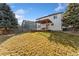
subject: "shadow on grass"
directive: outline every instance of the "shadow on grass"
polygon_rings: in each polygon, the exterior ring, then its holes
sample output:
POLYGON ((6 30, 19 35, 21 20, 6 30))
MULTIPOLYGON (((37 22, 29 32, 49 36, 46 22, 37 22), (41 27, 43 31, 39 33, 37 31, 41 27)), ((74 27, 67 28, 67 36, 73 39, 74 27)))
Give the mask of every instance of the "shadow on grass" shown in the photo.
POLYGON ((13 34, 10 34, 6 35, 0 35, 0 44, 1 44, 8 39, 13 36, 15 35, 13 34))
POLYGON ((16 33, 11 34, 7 34, 3 35, 5 34, 1 35, 0 36, 0 44, 1 44, 10 38, 14 36, 19 35, 27 32, 18 32, 16 33))
POLYGON ((64 44, 62 45, 68 46, 68 45, 76 49, 78 49, 79 47, 79 36, 69 34, 61 32, 51 32, 50 37, 49 35, 48 40, 49 40, 51 41, 49 42, 54 41, 57 43, 64 44))

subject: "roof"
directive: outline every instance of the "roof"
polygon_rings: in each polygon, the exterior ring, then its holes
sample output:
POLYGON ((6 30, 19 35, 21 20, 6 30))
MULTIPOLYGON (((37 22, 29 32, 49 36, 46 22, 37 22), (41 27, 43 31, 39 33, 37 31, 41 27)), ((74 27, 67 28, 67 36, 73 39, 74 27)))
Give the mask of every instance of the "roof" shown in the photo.
POLYGON ((37 20, 47 17, 58 14, 62 14, 64 12, 58 12, 60 13, 55 13, 45 16, 35 19, 37 20))

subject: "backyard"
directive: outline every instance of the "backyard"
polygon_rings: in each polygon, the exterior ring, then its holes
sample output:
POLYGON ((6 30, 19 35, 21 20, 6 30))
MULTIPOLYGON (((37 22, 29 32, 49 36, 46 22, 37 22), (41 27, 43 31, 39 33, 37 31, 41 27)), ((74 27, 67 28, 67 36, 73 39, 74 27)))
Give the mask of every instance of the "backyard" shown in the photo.
POLYGON ((11 35, 5 36, 0 36, 0 42, 2 42, 0 45, 0 55, 12 55, 13 56, 20 55, 25 56, 23 55, 28 56, 33 56, 34 54, 34 56, 38 55, 39 56, 44 56, 42 55, 47 56, 58 56, 56 55, 60 56, 64 56, 63 55, 67 56, 68 54, 68 56, 71 55, 79 55, 79 36, 78 35, 74 35, 61 32, 30 32, 28 33, 24 33, 16 35, 16 36, 13 35, 9 36, 11 35), (11 37, 12 36, 14 37, 11 37))

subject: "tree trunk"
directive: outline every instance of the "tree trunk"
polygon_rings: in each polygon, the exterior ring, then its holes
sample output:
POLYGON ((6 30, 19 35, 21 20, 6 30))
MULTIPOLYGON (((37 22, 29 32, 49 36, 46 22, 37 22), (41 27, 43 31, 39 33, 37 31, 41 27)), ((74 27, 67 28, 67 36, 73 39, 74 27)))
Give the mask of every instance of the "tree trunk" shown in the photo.
POLYGON ((72 30, 73 28, 73 32, 77 32, 76 25, 74 23, 72 30))
POLYGON ((4 34, 8 34, 8 30, 7 27, 5 27, 4 32, 4 34))

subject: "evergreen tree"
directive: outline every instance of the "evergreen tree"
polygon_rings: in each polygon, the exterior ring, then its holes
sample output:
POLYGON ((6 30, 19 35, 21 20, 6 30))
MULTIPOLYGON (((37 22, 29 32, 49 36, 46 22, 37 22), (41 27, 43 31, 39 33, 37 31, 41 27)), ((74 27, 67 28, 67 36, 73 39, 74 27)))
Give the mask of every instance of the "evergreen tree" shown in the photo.
POLYGON ((79 4, 77 3, 70 3, 68 6, 67 10, 64 14, 64 19, 63 17, 64 21, 63 21, 65 26, 67 26, 71 25, 73 30, 76 31, 74 30, 79 29, 79 4))
POLYGON ((17 28, 18 23, 16 17, 15 19, 15 15, 11 10, 9 6, 10 5, 8 5, 5 3, 0 3, 0 28, 5 28, 6 32, 8 29, 12 29, 13 27, 13 29, 17 28))

